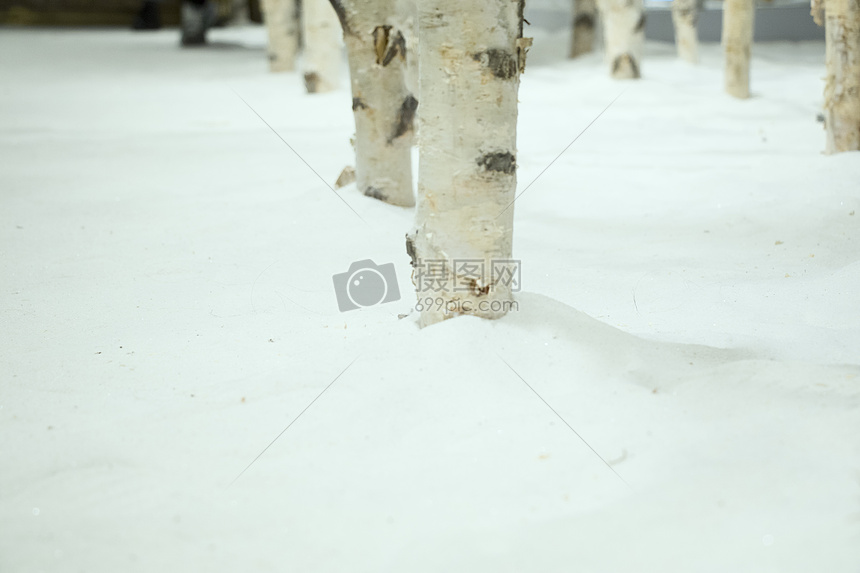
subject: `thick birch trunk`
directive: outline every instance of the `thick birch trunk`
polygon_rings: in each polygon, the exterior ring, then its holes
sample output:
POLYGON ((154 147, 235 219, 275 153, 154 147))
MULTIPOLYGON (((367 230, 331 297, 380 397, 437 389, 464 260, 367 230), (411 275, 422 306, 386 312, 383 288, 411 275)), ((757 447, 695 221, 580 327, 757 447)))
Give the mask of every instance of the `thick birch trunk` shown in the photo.
POLYGON ((824 0, 824 16, 826 40, 826 67, 827 71, 824 98, 826 137, 826 153, 833 153, 860 150, 860 0, 824 0))
POLYGON ((728 94, 738 98, 748 98, 750 94, 750 64, 754 25, 754 0, 725 0, 724 5, 722 39, 725 56, 725 89, 728 94))
POLYGON ((618 79, 640 78, 641 57, 644 40, 645 17, 642 0, 598 0, 602 20, 604 24, 604 30, 606 50, 611 69, 611 77, 618 79))
POLYGON ((333 90, 338 87, 339 81, 341 54, 341 31, 338 17, 328 0, 302 0, 302 26, 304 42, 304 79, 308 93, 319 93, 333 90))
POLYGON ((263 0, 264 6, 264 18, 268 34, 268 56, 270 64, 270 70, 274 72, 289 71, 294 70, 299 41, 299 26, 296 16, 296 0, 263 0))
POLYGON ((573 26, 569 58, 575 58, 587 53, 591 53, 594 49, 595 31, 597 15, 597 9, 595 0, 573 0, 573 26))
POLYGON ((415 204, 412 186, 411 149, 413 136, 413 122, 418 102, 405 86, 406 48, 405 37, 392 18, 394 14, 395 0, 331 0, 341 22, 348 55, 356 132, 354 142, 356 157, 356 180, 358 189, 366 195, 396 205, 409 207, 415 204))
POLYGON ((492 273, 494 264, 509 269, 512 250, 513 201, 516 187, 516 130, 519 78, 529 41, 522 38, 522 3, 510 0, 487 0, 483 2, 462 2, 458 0, 423 0, 419 3, 421 127, 418 197, 415 231, 407 238, 407 251, 413 259, 413 277, 420 303, 422 327, 463 313, 489 318, 503 317, 512 299, 512 286, 506 274, 492 273))
POLYGON ((698 60, 698 39, 697 32, 698 10, 698 0, 673 0, 672 5, 672 16, 674 28, 676 46, 679 57, 691 63, 696 63, 698 60))

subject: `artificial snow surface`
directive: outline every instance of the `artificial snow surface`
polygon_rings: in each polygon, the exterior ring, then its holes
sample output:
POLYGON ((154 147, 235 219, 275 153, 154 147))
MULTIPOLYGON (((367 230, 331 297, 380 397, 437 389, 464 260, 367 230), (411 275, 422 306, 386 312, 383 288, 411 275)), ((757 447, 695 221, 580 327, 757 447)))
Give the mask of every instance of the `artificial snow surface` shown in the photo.
POLYGON ((214 30, 210 49, 179 51, 177 32, 3 30, 0 36, 0 317, 0 572, 297 571, 858 572, 860 558, 860 155, 824 156, 820 123, 824 46, 818 43, 755 45, 751 101, 736 101, 723 94, 719 47, 704 45, 698 68, 676 61, 673 46, 648 44, 641 82, 612 82, 600 55, 565 62, 566 38, 538 36, 522 83, 519 127, 519 190, 525 189, 611 100, 624 95, 516 201, 515 256, 523 261, 519 310, 496 322, 466 317, 418 330, 414 305, 404 240, 413 213, 364 198, 351 186, 338 191, 359 218, 238 99, 241 95, 330 184, 351 160, 349 92, 306 96, 299 74, 267 74, 262 28, 214 30), (331 276, 364 259, 395 263, 403 299, 346 314, 338 312, 331 276), (318 396, 315 402, 231 485, 235 477, 318 396))

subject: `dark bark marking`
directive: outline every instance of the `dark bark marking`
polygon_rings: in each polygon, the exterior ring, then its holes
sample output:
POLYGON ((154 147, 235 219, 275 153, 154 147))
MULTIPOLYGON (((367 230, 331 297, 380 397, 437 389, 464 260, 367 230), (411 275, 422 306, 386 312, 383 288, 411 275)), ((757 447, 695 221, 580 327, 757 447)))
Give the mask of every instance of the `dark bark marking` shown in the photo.
POLYGON ((317 93, 320 79, 319 75, 315 72, 306 72, 304 75, 304 80, 307 92, 310 93, 317 93))
POLYGON ((344 35, 352 35, 353 33, 350 28, 347 16, 341 0, 329 0, 336 13, 341 24, 343 31, 344 35))
POLYGON ((366 109, 369 107, 363 102, 362 98, 354 97, 352 101, 352 109, 354 112, 360 109, 366 109))
POLYGON ((634 57, 629 52, 616 57, 612 65, 612 73, 614 74, 627 65, 632 71, 632 78, 640 78, 640 73, 638 65, 634 57))
POLYGON ((474 61, 482 62, 492 73, 495 77, 505 80, 516 77, 518 70, 518 59, 512 54, 504 50, 494 48, 471 55, 474 61))
POLYGON ((524 28, 523 23, 525 22, 524 13, 525 4, 525 0, 518 0, 517 12, 518 20, 518 38, 523 38, 524 28))
POLYGON ((574 20, 573 24, 574 28, 583 28, 589 30, 593 30, 595 26, 595 20, 592 14, 578 14, 574 20))
POLYGON ((681 19, 691 19, 693 24, 695 24, 697 20, 697 14, 698 12, 695 7, 685 7, 681 9, 676 9, 673 5, 673 9, 681 19))
POLYGON ((490 285, 486 285, 482 287, 478 287, 476 279, 469 279, 468 281, 469 289, 474 295, 479 297, 487 295, 490 289, 490 285))
POLYGON ((412 131, 413 127, 414 119, 418 105, 418 100, 410 94, 404 99, 398 112, 394 130, 391 137, 386 141, 390 145, 395 139, 412 131))
POLYGON ((646 22, 646 16, 643 12, 640 17, 634 29, 634 32, 638 32, 643 30, 645 26, 646 22))
POLYGON ((392 26, 388 25, 381 26, 377 26, 372 33, 376 57, 376 63, 379 65, 383 65, 383 61, 388 47, 390 33, 392 26))
POLYGON ((385 202, 389 198, 379 190, 374 187, 370 186, 365 189, 364 194, 366 196, 380 200, 385 202))
POLYGON ((488 171, 503 173, 509 175, 513 175, 516 170, 516 159, 514 155, 509 152, 493 152, 484 155, 477 160, 478 165, 482 166, 488 171))
POLYGON ((415 248, 414 242, 414 238, 408 234, 406 236, 406 251, 411 260, 411 266, 415 267, 417 263, 417 254, 415 248))
POLYGON ((386 66, 398 55, 400 55, 402 61, 406 59, 406 42, 402 33, 399 30, 394 38, 390 43, 387 50, 381 62, 382 66, 386 66))

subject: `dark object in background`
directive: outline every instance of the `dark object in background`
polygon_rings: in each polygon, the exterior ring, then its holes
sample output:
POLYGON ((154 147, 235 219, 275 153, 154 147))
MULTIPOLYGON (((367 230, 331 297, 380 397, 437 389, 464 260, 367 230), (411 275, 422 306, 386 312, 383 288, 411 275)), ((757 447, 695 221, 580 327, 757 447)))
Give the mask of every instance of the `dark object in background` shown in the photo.
POLYGON ((132 27, 135 30, 156 30, 161 28, 161 23, 159 3, 151 0, 145 0, 140 10, 133 20, 132 27))
POLYGON ((250 20, 255 23, 259 24, 263 24, 263 17, 260 4, 260 0, 248 0, 248 15, 250 20))
POLYGON ((181 45, 186 47, 202 45, 206 43, 206 31, 215 24, 217 19, 217 12, 215 4, 208 0, 184 0, 182 4, 181 15, 181 45))
MULTIPOLYGON (((112 26, 128 28, 141 9, 142 0, 0 0, 0 25, 25 26, 112 26)), ((160 18, 162 27, 174 27, 179 25, 180 0, 161 0, 160 5, 160 18)))

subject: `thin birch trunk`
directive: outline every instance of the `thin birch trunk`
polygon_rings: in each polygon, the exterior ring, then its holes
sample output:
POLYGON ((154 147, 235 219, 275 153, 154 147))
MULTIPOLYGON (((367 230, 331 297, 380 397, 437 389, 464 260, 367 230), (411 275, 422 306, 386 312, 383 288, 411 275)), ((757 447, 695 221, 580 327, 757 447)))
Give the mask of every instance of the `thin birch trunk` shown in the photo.
POLYGON ((337 89, 339 82, 341 55, 341 34, 340 25, 337 15, 328 0, 303 0, 302 25, 304 44, 304 80, 308 93, 320 93, 337 89))
POLYGON ((571 43, 569 57, 574 58, 594 51, 595 30, 597 17, 596 0, 573 0, 573 25, 571 43))
POLYGON ((597 0, 604 26, 605 43, 607 55, 611 68, 611 77, 618 79, 633 79, 641 77, 641 57, 644 41, 645 17, 642 0, 597 0))
MULTIPOLYGON (((823 0, 823 19, 825 27, 826 45, 826 82, 824 94, 825 125, 826 131, 826 153, 834 153, 860 150, 860 0, 823 0)), ((818 16, 815 20, 821 23, 822 6, 813 4, 813 15, 818 16)))
POLYGON ((407 238, 407 251, 412 258, 413 278, 420 302, 432 297, 434 303, 420 305, 422 327, 463 313, 488 318, 504 316, 512 299, 512 286, 505 276, 493 272, 494 265, 509 267, 512 250, 513 203, 516 185, 516 128, 519 79, 530 40, 522 38, 523 1, 495 0, 464 2, 457 0, 421 0, 419 5, 420 63, 419 69, 422 123, 416 228, 407 238))
POLYGON ((722 42, 725 55, 725 89, 728 94, 741 99, 748 98, 750 94, 750 69, 751 49, 753 40, 755 0, 725 0, 724 5, 722 37, 722 42))
POLYGON ((264 10, 264 19, 268 34, 268 57, 270 64, 270 70, 274 72, 291 71, 295 69, 295 63, 299 42, 299 24, 296 16, 297 12, 296 0, 263 0, 264 10))
POLYGON ((674 27, 676 47, 680 58, 691 63, 696 63, 698 60, 698 37, 697 32, 698 10, 698 0, 673 0, 672 5, 672 18, 674 27))
POLYGON ((396 205, 409 207, 415 204, 412 185, 411 150, 413 135, 413 122, 418 102, 405 86, 406 41, 394 18, 395 0, 330 0, 342 25, 349 63, 355 125, 356 180, 358 189, 366 195, 396 205))

